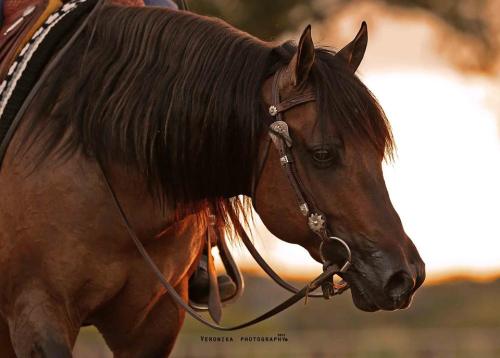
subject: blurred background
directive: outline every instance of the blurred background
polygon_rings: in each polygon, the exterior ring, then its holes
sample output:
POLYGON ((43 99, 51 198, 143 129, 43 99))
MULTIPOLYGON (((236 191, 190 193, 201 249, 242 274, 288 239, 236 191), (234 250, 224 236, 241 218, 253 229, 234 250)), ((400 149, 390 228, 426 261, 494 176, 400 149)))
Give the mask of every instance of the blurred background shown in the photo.
MULTIPOLYGON (((221 335, 188 318, 174 350, 173 357, 345 357, 500 357, 500 47, 500 1, 495 0, 216 0, 190 0, 191 9, 198 13, 220 17, 237 27, 268 41, 298 40, 301 30, 310 22, 316 45, 339 49, 353 38, 363 20, 368 22, 369 41, 367 52, 358 74, 379 100, 391 123, 398 148, 395 162, 385 164, 384 173, 393 203, 426 264, 428 279, 408 310, 395 312, 363 313, 355 309, 348 293, 329 301, 315 300, 302 304, 255 328, 221 335), (241 337, 274 336, 284 333, 288 342, 241 342, 241 337), (201 337, 232 337, 235 342, 202 342, 201 337)), ((251 318, 288 296, 262 275, 241 247, 235 247, 234 251, 247 276, 246 296, 224 312, 224 324, 230 324, 251 318)), ((321 269, 302 248, 283 243, 268 233, 256 216, 255 244, 280 274, 301 284, 317 275, 321 269)), ((75 357, 111 357, 99 335, 93 328, 86 328, 81 333, 75 348, 75 357)))

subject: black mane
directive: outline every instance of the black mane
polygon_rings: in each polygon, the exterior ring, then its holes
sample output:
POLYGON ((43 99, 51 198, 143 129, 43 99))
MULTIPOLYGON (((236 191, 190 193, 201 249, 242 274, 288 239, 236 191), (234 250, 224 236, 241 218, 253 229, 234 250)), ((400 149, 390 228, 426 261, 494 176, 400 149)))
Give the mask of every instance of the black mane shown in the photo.
MULTIPOLYGON (((296 48, 290 43, 278 46, 263 42, 218 20, 189 13, 155 8, 134 8, 107 6, 91 21, 82 37, 74 46, 58 73, 51 77, 36 104, 39 119, 31 124, 30 141, 45 139, 46 144, 39 157, 40 162, 57 148, 61 158, 67 158, 78 149, 86 155, 100 160, 105 167, 111 163, 118 163, 134 168, 144 175, 152 191, 162 200, 188 207, 201 201, 211 203, 224 223, 227 209, 240 201, 228 199, 242 193, 249 187, 260 140, 264 130, 266 112, 261 100, 261 90, 264 79, 289 61, 296 48)), ((366 87, 342 65, 332 52, 318 48, 311 79, 317 88, 321 120, 333 120, 340 134, 370 141, 382 152, 392 149, 392 140, 389 127, 382 111, 366 87)))

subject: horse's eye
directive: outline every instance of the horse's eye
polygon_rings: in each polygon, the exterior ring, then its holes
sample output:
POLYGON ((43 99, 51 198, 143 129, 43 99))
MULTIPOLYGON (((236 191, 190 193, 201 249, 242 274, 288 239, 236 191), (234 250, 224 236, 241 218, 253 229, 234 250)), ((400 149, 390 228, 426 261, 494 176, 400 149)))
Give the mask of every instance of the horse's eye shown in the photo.
POLYGON ((313 150, 312 154, 313 160, 314 160, 316 165, 323 168, 328 167, 333 164, 333 163, 335 159, 335 153, 332 149, 323 147, 322 148, 318 148, 313 150))
POLYGON ((320 150, 316 150, 313 154, 313 158, 317 161, 320 162, 325 161, 330 159, 331 155, 329 150, 325 149, 318 149, 320 150))

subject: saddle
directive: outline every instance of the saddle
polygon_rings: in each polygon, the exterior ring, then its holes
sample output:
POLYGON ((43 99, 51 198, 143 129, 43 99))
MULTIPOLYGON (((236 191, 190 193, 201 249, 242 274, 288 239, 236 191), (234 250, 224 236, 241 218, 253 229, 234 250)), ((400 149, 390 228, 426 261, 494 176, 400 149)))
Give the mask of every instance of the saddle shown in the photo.
MULTIPOLYGON (((10 66, 23 47, 51 14, 63 5, 67 1, 57 0, 0 0, 0 80, 5 78, 10 66)), ((118 4, 128 6, 144 6, 143 0, 110 0, 114 4, 118 4)))
POLYGON ((5 78, 10 66, 17 56, 23 47, 47 18, 51 14, 63 4, 60 0, 6 0, 3 5, 3 22, 1 27, 0 40, 0 79, 5 78))

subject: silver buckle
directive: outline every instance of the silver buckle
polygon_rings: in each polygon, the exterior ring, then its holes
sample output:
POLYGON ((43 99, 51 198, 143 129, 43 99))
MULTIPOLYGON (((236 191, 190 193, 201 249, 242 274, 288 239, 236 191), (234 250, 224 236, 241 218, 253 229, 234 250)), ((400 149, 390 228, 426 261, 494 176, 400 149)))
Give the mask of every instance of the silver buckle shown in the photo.
POLYGON ((280 162, 282 166, 284 166, 292 162, 288 156, 287 155, 283 155, 285 156, 280 157, 280 162))
POLYGON ((303 203, 299 205, 299 209, 303 216, 307 216, 309 212, 309 209, 307 203, 303 202, 305 203, 303 203))

